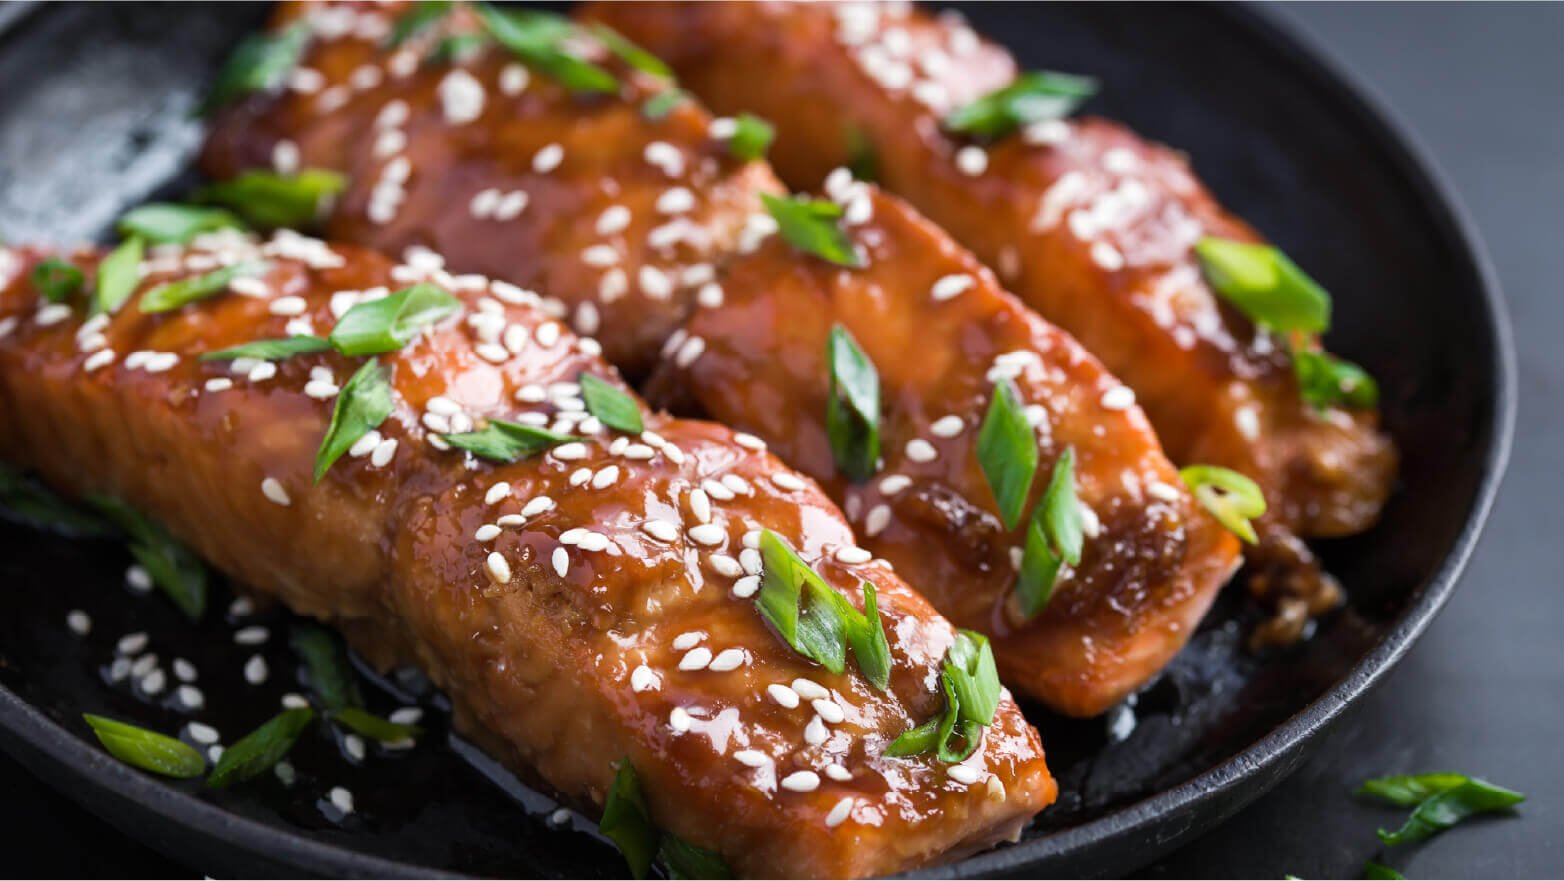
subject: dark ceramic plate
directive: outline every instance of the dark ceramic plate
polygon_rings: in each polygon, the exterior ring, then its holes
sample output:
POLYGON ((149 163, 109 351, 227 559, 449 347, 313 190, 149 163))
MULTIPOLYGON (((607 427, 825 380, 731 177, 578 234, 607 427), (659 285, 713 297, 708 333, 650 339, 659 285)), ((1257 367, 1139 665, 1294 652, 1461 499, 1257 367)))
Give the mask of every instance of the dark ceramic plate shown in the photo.
MULTIPOLYGON (((1386 422, 1405 452, 1401 484, 1376 530, 1319 548, 1348 589, 1351 601, 1297 649, 1257 660, 1240 648, 1251 614, 1238 590, 1229 590, 1190 645, 1135 706, 1102 720, 1072 721, 1027 708, 1043 734, 1063 794, 1018 843, 940 869, 937 874, 1110 874, 1130 870, 1229 816, 1288 773, 1345 708, 1385 674, 1443 605, 1476 538, 1506 459, 1513 405, 1510 343, 1496 285, 1474 237, 1448 195, 1385 115, 1308 50, 1252 12, 1228 7, 990 5, 967 10, 981 30, 1002 36, 1028 65, 1094 74, 1106 85, 1089 110, 1126 120, 1148 135, 1190 151, 1199 170, 1225 202, 1264 230, 1337 295, 1335 349, 1368 366, 1382 384, 1386 422)), ((268 685, 249 687, 237 672, 254 649, 234 645, 220 606, 196 632, 162 600, 132 596, 123 588, 124 552, 112 543, 74 542, 0 523, 0 574, 13 610, 0 618, 0 736, 6 749, 91 809, 194 868, 214 873, 402 876, 453 873, 592 877, 621 875, 624 864, 581 817, 551 824, 552 803, 493 769, 436 723, 416 751, 351 764, 325 732, 307 734, 294 756, 300 779, 290 790, 271 778, 221 795, 144 776, 105 756, 79 719, 84 710, 126 717, 172 732, 188 718, 164 699, 147 699, 104 675, 120 634, 144 629, 166 663, 180 655, 197 664, 208 707, 197 715, 232 740, 272 713, 283 692, 299 688, 285 641, 276 636, 260 649, 274 670, 268 685), (356 794, 357 812, 335 823, 322 798, 336 784, 356 794), (69 634, 64 618, 73 607, 90 610, 96 625, 85 639, 69 634)), ((188 113, 228 49, 265 16, 263 7, 135 5, 0 6, 0 234, 11 240, 68 242, 101 235, 127 205, 190 186, 189 160, 201 134, 188 113)))

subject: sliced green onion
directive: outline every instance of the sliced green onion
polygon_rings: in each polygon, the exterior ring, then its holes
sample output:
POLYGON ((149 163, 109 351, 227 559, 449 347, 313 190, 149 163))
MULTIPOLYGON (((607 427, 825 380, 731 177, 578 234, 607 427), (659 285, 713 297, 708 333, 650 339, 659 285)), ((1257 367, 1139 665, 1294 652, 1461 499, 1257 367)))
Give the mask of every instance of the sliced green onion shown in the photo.
POLYGON ((659 843, 658 862, 670 879, 730 879, 735 877, 733 870, 718 852, 692 845, 669 833, 663 832, 659 843))
POLYGON ((1067 447, 1056 461, 1049 483, 1039 504, 1039 517, 1055 550, 1071 565, 1079 565, 1084 541, 1084 513, 1075 489, 1075 455, 1072 447, 1067 447))
POLYGON ((874 688, 883 692, 888 688, 892 661, 888 642, 878 607, 877 592, 871 583, 863 580, 861 587, 864 597, 865 608, 862 614, 851 619, 847 634, 850 647, 859 669, 874 688))
POLYGON ((1323 333, 1330 326, 1331 302, 1328 294, 1278 249, 1270 245, 1207 237, 1196 243, 1195 250, 1205 275, 1214 290, 1257 324, 1278 332, 1323 333))
POLYGON ((217 351, 201 354, 200 361, 224 361, 246 358, 270 361, 282 360, 296 355, 315 353, 331 350, 332 346, 329 340, 309 335, 297 335, 280 339, 261 340, 217 351))
POLYGON ((199 114, 204 115, 252 92, 271 90, 281 86, 287 74, 297 66, 311 37, 309 21, 301 19, 278 32, 252 35, 242 41, 222 68, 210 93, 198 110, 199 114))
POLYGON ((443 439, 452 446, 466 451, 486 460, 506 464, 528 458, 554 446, 581 439, 574 436, 556 433, 534 426, 490 418, 484 427, 472 432, 442 435, 443 439))
POLYGON ((1253 480, 1235 471, 1217 466, 1195 465, 1180 469, 1180 476, 1202 506, 1226 528, 1250 544, 1258 543, 1258 538, 1250 521, 1266 513, 1267 505, 1262 490, 1253 480))
POLYGON ((853 605, 808 565, 778 534, 763 529, 759 544, 762 560, 762 585, 755 601, 759 613, 796 652, 838 674, 844 672, 847 653, 850 647, 861 671, 876 689, 884 690, 889 680, 889 651, 872 588, 865 583, 867 615, 856 610, 853 605))
POLYGON ((115 534, 113 526, 102 519, 69 503, 41 484, 10 467, 0 463, 0 512, 33 527, 55 531, 73 537, 102 537, 115 534))
POLYGON ((999 513, 1006 529, 1014 529, 1021 520, 1037 468, 1038 454, 1036 436, 1020 402, 1019 393, 1012 381, 1004 379, 997 382, 977 438, 977 454, 980 465, 996 501, 999 513))
POLYGON ((207 785, 220 788, 249 780, 270 769, 289 752, 306 726, 315 718, 315 710, 308 708, 293 708, 282 712, 224 750, 215 768, 207 779, 207 785))
POLYGON ((692 100, 692 96, 682 89, 675 87, 670 87, 647 99, 642 106, 642 114, 645 119, 655 121, 663 119, 677 107, 692 100))
POLYGON ((943 672, 960 702, 960 718, 984 726, 991 724, 1000 700, 1000 683, 991 646, 986 636, 971 630, 959 630, 955 640, 947 651, 943 666, 943 672))
POLYGON ((1367 780, 1355 791, 1355 795, 1375 798, 1401 807, 1413 807, 1429 797, 1460 785, 1470 780, 1469 776, 1453 772, 1431 772, 1417 775, 1395 775, 1367 780))
POLYGON ((947 131, 986 138, 999 138, 1033 122, 1066 117, 1098 91, 1097 81, 1089 77, 1045 71, 1023 73, 1012 83, 951 112, 944 118, 943 125, 947 131))
POLYGON ((554 79, 569 91, 587 93, 612 93, 618 91, 619 83, 610 72, 599 66, 569 53, 562 48, 565 39, 576 30, 569 20, 555 14, 529 9, 500 9, 488 3, 477 3, 474 9, 490 34, 502 45, 527 64, 554 79))
POLYGON ((432 28, 449 15, 456 5, 450 0, 419 0, 395 21, 388 38, 388 46, 394 48, 432 28))
POLYGON ((203 561, 187 547, 173 538, 163 527, 117 499, 104 496, 92 496, 87 500, 118 525, 129 537, 128 550, 149 575, 156 586, 190 619, 198 620, 203 616, 207 602, 207 571, 203 561))
POLYGON ((113 315, 135 291, 140 282, 140 266, 144 252, 144 241, 134 236, 125 240, 102 260, 97 267, 94 298, 96 311, 113 315))
POLYGON ((856 483, 872 478, 878 469, 881 451, 880 426, 880 386, 876 368, 848 330, 839 323, 832 326, 827 343, 829 382, 826 418, 827 434, 838 469, 856 483))
POLYGON ((330 335, 330 341, 341 354, 351 356, 376 355, 400 350, 426 328, 460 311, 462 305, 455 297, 433 284, 421 282, 380 299, 356 304, 340 318, 330 335))
POLYGON ((93 714, 84 714, 83 718, 109 753, 127 764, 143 770, 178 779, 186 779, 198 776, 205 771, 205 761, 197 750, 182 741, 144 728, 93 714))
POLYGON ((843 212, 841 207, 830 201, 812 199, 803 196, 785 197, 762 192, 761 198, 770 215, 774 218, 784 239, 796 250, 844 267, 857 268, 865 264, 864 258, 838 223, 843 212))
POLYGON ((1304 401, 1321 410, 1339 405, 1354 409, 1370 409, 1377 406, 1379 395, 1377 384, 1371 375, 1355 364, 1322 351, 1294 350, 1292 357, 1301 396, 1304 401))
POLYGON ((82 289, 85 283, 85 276, 82 270, 69 262, 57 257, 50 257, 36 264, 31 273, 31 283, 47 301, 53 303, 63 303, 82 289))
POLYGON ((290 634, 290 645, 294 652, 304 663, 310 688, 323 707, 332 712, 363 706, 363 699, 342 641, 336 634, 316 624, 300 622, 293 627, 290 634))
POLYGON ((738 114, 733 120, 735 127, 734 133, 728 141, 729 152, 736 158, 747 161, 752 161, 764 158, 775 137, 775 128, 767 120, 747 112, 738 114))
POLYGON ((610 27, 599 23, 591 26, 591 33, 606 48, 632 68, 655 77, 667 80, 674 80, 674 73, 668 65, 655 55, 631 41, 610 27))
POLYGON ((1365 862, 1363 873, 1364 878, 1370 881, 1405 881, 1405 876, 1394 868, 1370 860, 1365 862))
POLYGON ((636 401, 629 395, 605 380, 592 374, 583 372, 578 378, 583 400, 589 413, 607 426, 622 432, 638 434, 645 429, 640 408, 636 401))
POLYGON ((629 759, 625 758, 621 761, 606 799, 599 827, 600 833, 614 843, 626 858, 632 877, 643 880, 649 872, 658 848, 658 830, 652 821, 641 790, 638 776, 629 759))
POLYGON ((347 179, 337 172, 322 169, 308 168, 286 175, 264 170, 248 170, 232 179, 207 185, 196 193, 198 199, 227 207, 253 225, 264 228, 311 228, 317 225, 326 212, 335 196, 346 187, 347 179))
POLYGON ((1474 815, 1507 810, 1524 801, 1523 794, 1473 778, 1430 796, 1419 803, 1402 826, 1394 831, 1378 830, 1378 837, 1388 847, 1420 841, 1451 827, 1474 815))
POLYGON ((1050 600, 1063 560, 1053 549, 1045 528, 1038 515, 1042 512, 1040 507, 1028 523, 1021 564, 1015 589, 1021 613, 1025 619, 1031 619, 1043 611, 1050 600))
POLYGON ((150 290, 140 300, 140 311, 144 314, 165 313, 225 292, 236 277, 257 275, 269 270, 269 264, 262 262, 254 262, 230 265, 200 275, 188 277, 162 284, 150 290))
POLYGON ((222 208, 197 206, 174 203, 148 203, 126 212, 117 222, 116 227, 123 237, 138 236, 149 242, 163 244, 185 244, 200 234, 226 228, 244 229, 245 225, 237 216, 222 208))
POLYGON ((392 389, 384 370, 376 360, 369 360, 362 365, 342 388, 337 397, 329 426, 318 450, 314 468, 314 481, 317 485, 329 468, 361 438, 384 422, 395 408, 392 389))
POLYGON ((417 726, 396 723, 372 714, 355 707, 347 707, 329 712, 330 719, 335 722, 359 734, 382 743, 395 743, 413 738, 422 732, 417 726))

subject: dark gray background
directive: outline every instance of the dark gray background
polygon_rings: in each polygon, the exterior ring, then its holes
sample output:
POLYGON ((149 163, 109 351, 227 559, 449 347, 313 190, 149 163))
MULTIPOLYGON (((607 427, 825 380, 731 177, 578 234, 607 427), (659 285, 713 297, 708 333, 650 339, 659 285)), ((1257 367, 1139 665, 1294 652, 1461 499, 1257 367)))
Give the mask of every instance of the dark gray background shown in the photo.
MULTIPOLYGON (((1564 489, 1564 350, 1553 337, 1564 328, 1564 301, 1556 287, 1564 276, 1564 231, 1557 222, 1564 196, 1564 5, 1308 5, 1273 7, 1268 12, 1297 28, 1305 39, 1361 78, 1427 147, 1478 225, 1504 285, 1519 345, 1520 413, 1510 471, 1485 536, 1450 606, 1387 682, 1351 713, 1292 778, 1222 827, 1146 870, 1147 877, 1360 877, 1363 861, 1381 853, 1372 830, 1399 821, 1398 813, 1358 802, 1348 793, 1362 778, 1385 773, 1440 769, 1459 770, 1525 791, 1530 797, 1515 817, 1473 822, 1421 846, 1378 856, 1413 877, 1552 877, 1564 872, 1564 662, 1557 626, 1564 621, 1564 539, 1553 516, 1564 489)), ((187 873, 49 791, 8 758, 0 757, 0 787, 9 875, 176 876, 187 873)))

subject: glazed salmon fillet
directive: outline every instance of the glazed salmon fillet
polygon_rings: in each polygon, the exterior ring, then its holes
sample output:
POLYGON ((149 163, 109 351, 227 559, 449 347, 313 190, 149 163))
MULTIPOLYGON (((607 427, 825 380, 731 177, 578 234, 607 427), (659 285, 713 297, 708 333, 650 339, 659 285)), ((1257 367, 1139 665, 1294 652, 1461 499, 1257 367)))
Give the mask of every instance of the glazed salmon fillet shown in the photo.
MULTIPOLYGON (((780 315, 759 315, 754 302, 772 275, 824 276, 816 262, 775 242, 777 223, 759 206, 757 193, 776 188, 768 165, 752 160, 738 170, 754 184, 752 213, 733 223, 742 233, 709 255, 711 272, 682 313, 693 316, 690 331, 669 325, 667 304, 632 298, 584 302, 604 325, 638 330, 628 367, 639 372, 657 353, 638 351, 653 341, 671 355, 657 392, 662 401, 754 430, 777 445, 784 460, 822 481, 833 498, 847 507, 872 550, 920 577, 931 601, 960 623, 993 635, 1008 683, 1066 713, 1090 716, 1114 704, 1159 671, 1188 637, 1236 559, 1231 543, 1190 507, 1190 497, 1132 402, 1119 409, 1073 406, 1057 411, 1040 403, 1084 400, 1120 386, 1070 339, 1024 312, 982 271, 977 291, 963 301, 996 318, 963 331, 945 324, 930 331, 969 358, 1030 359, 1051 373, 1047 386, 1027 385, 1044 436, 1070 437, 1114 488, 1094 500, 1114 522, 1048 614, 1029 623, 1008 600, 1021 534, 1001 528, 991 495, 969 454, 924 467, 928 481, 900 498, 870 498, 834 476, 819 421, 820 339, 804 334, 782 346, 787 327, 780 315), (741 370, 718 354, 728 331, 764 337, 741 370), (783 364, 764 366, 768 358, 785 358, 788 369, 808 368, 808 383, 787 386, 783 364), (703 337, 714 349, 688 376, 670 368, 696 357, 703 337), (895 530, 878 525, 882 510, 894 510, 895 530), (765 259, 744 258, 769 239, 765 259), (736 284, 742 305, 726 301, 736 284)), ((493 169, 514 161, 516 146, 487 132, 514 124, 507 101, 521 101, 521 113, 557 140, 611 112, 623 129, 615 140, 592 147, 615 164, 586 159, 561 182, 562 168, 527 178, 528 192, 580 191, 585 175, 625 172, 629 182, 598 180, 591 187, 642 194, 636 203, 620 198, 625 231, 596 229, 602 202, 534 199, 523 213, 503 223, 473 221, 463 198, 429 202, 461 243, 450 251, 453 269, 491 272, 523 284, 537 278, 525 255, 508 251, 508 240, 539 228, 589 230, 596 236, 545 258, 564 272, 582 271, 580 256, 614 251, 635 236, 655 237, 662 205, 687 189, 647 163, 640 146, 656 139, 681 145, 684 166, 729 166, 718 124, 691 100, 678 105, 681 116, 653 120, 635 106, 645 95, 628 83, 617 100, 568 94, 535 73, 519 97, 503 99, 504 51, 494 46, 458 67, 427 61, 416 72, 397 77, 398 51, 387 50, 381 38, 338 25, 319 36, 303 62, 331 83, 375 82, 330 111, 297 94, 253 98, 220 120, 206 152, 209 168, 223 174, 243 165, 234 155, 262 161, 281 143, 295 144, 306 161, 346 167, 311 144, 344 142, 342 113, 378 114, 384 106, 427 107, 407 148, 430 181, 488 182, 493 169), (436 86, 467 70, 480 77, 492 115, 455 123, 439 113, 436 86), (353 74, 365 68, 385 71, 379 79, 353 74)), ((882 301, 891 324, 854 328, 883 351, 903 345, 916 316, 947 320, 967 314, 959 302, 931 309, 922 272, 843 274, 843 286, 882 301)), ((936 409, 948 406, 950 417, 980 415, 993 381, 983 379, 989 365, 965 359, 947 386, 910 381, 898 395, 901 443, 926 435, 936 409)), ((976 271, 976 261, 904 206, 877 195, 893 225, 873 230, 899 258, 925 251, 953 273, 976 271)), ((385 229, 404 228, 401 213, 385 227, 359 221, 353 206, 354 183, 330 224, 353 241, 385 245, 385 229)), ((371 22, 384 11, 337 5, 289 9, 315 25, 346 10, 371 22)), ((541 280, 545 293, 567 299, 583 290, 562 274, 541 280)), ((448 33, 467 33, 471 21, 453 13, 437 25, 448 33)), ((969 432, 939 444, 971 448, 969 432)), ((1044 466, 1051 467, 1063 446, 1048 446, 1044 466)), ((610 360, 627 352, 606 344, 610 360)))
POLYGON ((482 273, 551 294, 564 303, 573 328, 600 341, 610 362, 634 378, 649 369, 663 340, 679 325, 714 277, 714 262, 740 244, 761 192, 780 189, 766 164, 738 159, 709 131, 711 117, 691 101, 679 102, 654 120, 646 103, 671 85, 614 59, 597 43, 582 48, 620 80, 612 93, 573 91, 491 45, 457 64, 431 59, 444 39, 483 31, 466 7, 392 50, 386 38, 404 5, 284 3, 280 5, 274 31, 302 22, 312 35, 301 61, 280 93, 255 93, 217 115, 199 163, 208 176, 225 180, 249 169, 317 168, 340 172, 349 180, 325 223, 328 236, 394 253, 416 244, 438 251, 462 272, 482 273))
MULTIPOLYGON (((453 698, 457 725, 520 773, 590 811, 600 807, 621 761, 635 766, 656 824, 697 846, 715 849, 744 876, 863 876, 900 872, 1008 838, 1056 795, 1037 736, 1005 692, 974 753, 958 764, 883 755, 888 741, 940 711, 939 667, 956 631, 885 564, 861 552, 844 518, 816 485, 787 469, 756 439, 720 426, 650 413, 620 381, 593 341, 566 330, 538 294, 476 275, 452 276, 434 253, 414 248, 399 263, 364 250, 284 233, 264 242, 226 231, 153 250, 141 266, 133 295, 115 311, 91 314, 81 296, 46 303, 30 279, 45 252, 0 249, 0 412, 0 455, 70 494, 109 493, 157 520, 228 576, 301 612, 334 623, 377 664, 415 663, 453 698), (458 307, 377 360, 390 388, 391 414, 313 482, 312 469, 336 402, 368 360, 326 351, 273 360, 209 361, 199 355, 260 340, 330 332, 349 309, 423 282, 455 296, 458 307), (879 691, 852 665, 835 675, 796 652, 767 625, 749 596, 762 573, 754 542, 771 529, 855 608, 863 608, 862 583, 875 586, 890 652, 889 687, 879 691), (505 465, 453 448, 448 438, 499 418, 578 437, 505 465), (582 407, 584 374, 616 388, 645 424, 638 434, 611 429, 582 407), (162 284, 244 266, 205 298, 159 314, 141 311, 162 284)), ((56 255, 79 267, 93 290, 100 255, 83 249, 56 255)))
POLYGON ((775 453, 816 479, 845 508, 868 548, 889 561, 957 624, 991 634, 1004 681, 1063 713, 1089 717, 1110 708, 1158 673, 1189 638, 1213 598, 1238 565, 1238 542, 1194 503, 1130 392, 1077 343, 1002 291, 988 269, 904 204, 840 173, 828 188, 854 219, 850 235, 867 259, 863 269, 847 269, 798 254, 776 236, 754 254, 731 263, 722 281, 728 297, 722 309, 701 309, 667 348, 668 354, 648 393, 656 400, 683 402, 728 425, 766 437, 775 453), (1029 620, 1014 596, 1026 525, 1006 529, 979 461, 977 438, 997 382, 1011 380, 1034 425, 1040 461, 1027 509, 1042 496, 1052 469, 1066 448, 1073 449, 1076 493, 1090 515, 1081 563, 1062 572, 1044 611, 1029 620), (828 337, 834 324, 853 335, 878 372, 883 460, 873 477, 855 484, 841 475, 827 433, 828 337))
POLYGON ((942 129, 944 115, 1014 81, 1018 66, 1002 47, 981 38, 955 15, 931 16, 907 4, 591 3, 582 17, 608 24, 664 59, 714 112, 752 111, 773 121, 779 133, 770 157, 782 180, 796 188, 814 188, 833 168, 871 159, 878 182, 917 207, 997 271, 1001 282, 1050 321, 1067 330, 1133 389, 1175 463, 1223 465, 1256 479, 1270 503, 1256 562, 1293 573, 1279 578, 1316 581, 1308 550, 1294 537, 1336 537, 1367 529, 1376 519, 1394 480, 1396 455, 1373 410, 1316 409, 1301 398, 1289 358, 1272 338, 1218 298, 1204 278, 1192 247, 1205 236, 1258 242, 1258 234, 1222 208, 1179 155, 1105 119, 1047 120, 985 146, 953 136, 942 129))

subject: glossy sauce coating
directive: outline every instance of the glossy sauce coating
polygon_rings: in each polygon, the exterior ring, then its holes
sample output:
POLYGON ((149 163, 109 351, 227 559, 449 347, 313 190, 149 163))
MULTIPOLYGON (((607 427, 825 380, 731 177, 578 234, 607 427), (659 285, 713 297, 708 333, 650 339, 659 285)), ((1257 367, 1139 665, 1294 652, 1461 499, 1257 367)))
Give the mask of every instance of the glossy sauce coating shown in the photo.
POLYGON ((724 308, 698 311, 654 378, 651 396, 688 401, 716 419, 767 438, 777 454, 817 479, 845 508, 868 548, 887 559, 954 622, 991 634, 1004 680, 1064 713, 1087 716, 1105 711, 1157 673, 1186 641, 1216 593, 1237 565, 1237 542, 1195 506, 1129 392, 1077 343, 1000 290, 990 271, 902 202, 838 174, 829 188, 855 220, 847 229, 868 260, 864 269, 845 269, 799 254, 775 236, 753 255, 731 264, 723 279, 728 298, 724 308), (1064 569, 1046 611, 1029 622, 1013 597, 1025 526, 1006 530, 977 457, 977 438, 997 380, 1013 380, 1034 427, 1040 457, 1027 510, 1039 500, 1060 454, 1074 448, 1077 489, 1091 529, 1080 566, 1064 569), (869 480, 855 485, 839 474, 827 437, 828 334, 835 323, 849 330, 875 366, 880 382, 882 466, 869 480), (699 356, 687 359, 691 339, 698 342, 699 356))
POLYGON ((906 5, 772 3, 592 4, 584 16, 606 22, 668 61, 684 83, 718 113, 746 109, 773 120, 780 134, 770 156, 781 177, 795 188, 814 188, 829 171, 852 160, 856 142, 868 145, 880 183, 926 213, 996 270, 1005 286, 1070 333, 1135 390, 1174 462, 1221 464, 1257 479, 1270 502, 1259 560, 1309 569, 1313 559, 1295 536, 1338 536, 1360 531, 1373 524, 1394 480, 1396 456, 1390 440, 1378 430, 1376 412, 1333 409, 1321 414, 1300 399, 1290 365, 1277 343, 1219 300, 1203 279, 1191 246, 1205 234, 1254 241, 1256 233, 1220 207, 1178 154, 1105 120, 1047 121, 987 146, 951 137, 940 128, 944 114, 1012 81, 1018 70, 1008 54, 952 16, 931 17, 906 5))
POLYGON ((279 24, 301 18, 309 23, 313 39, 283 92, 248 97, 219 116, 201 157, 201 168, 213 178, 229 178, 247 168, 325 168, 346 174, 350 182, 326 220, 329 237, 398 253, 409 245, 424 245, 446 256, 454 271, 482 273, 550 293, 566 303, 573 328, 600 341, 609 360, 634 378, 652 365, 657 348, 713 280, 714 262, 738 247, 762 190, 779 189, 765 163, 736 160, 699 105, 685 100, 657 119, 648 118, 646 102, 671 84, 621 64, 588 38, 579 50, 620 78, 619 90, 613 94, 572 93, 548 76, 526 67, 492 41, 452 62, 434 57, 443 38, 482 29, 464 9, 392 50, 386 38, 399 11, 395 6, 289 3, 280 7, 279 24))
MULTIPOLYGON (((145 263, 140 292, 110 318, 88 318, 83 303, 47 305, 26 280, 41 252, 0 250, 0 453, 69 492, 115 494, 163 523, 224 572, 302 612, 334 622, 377 663, 416 662, 452 695, 460 725, 519 771, 585 807, 600 806, 619 760, 635 763, 657 823, 695 844, 718 849, 744 875, 855 876, 896 872, 1011 836, 1056 794, 1036 735, 1007 697, 977 752, 956 772, 929 757, 889 760, 879 754, 893 736, 938 711, 937 669, 954 630, 881 562, 839 562, 855 542, 845 520, 815 485, 785 469, 758 441, 716 426, 642 412, 648 431, 624 435, 583 414, 576 381, 583 370, 619 384, 592 342, 563 329, 538 296, 479 276, 451 276, 429 252, 414 250, 400 264, 361 250, 285 234, 261 245, 225 232, 199 240, 190 250, 162 249, 145 263), (328 333, 340 310, 416 280, 433 282, 461 299, 463 309, 381 360, 393 385, 395 409, 370 450, 347 454, 314 486, 309 474, 339 386, 362 361, 330 353, 236 366, 198 360, 203 352, 307 330, 328 333), (876 692, 852 669, 835 677, 797 655, 767 628, 740 584, 759 570, 749 544, 759 528, 775 529, 856 605, 860 579, 876 584, 894 661, 889 692, 876 692), (492 465, 442 446, 438 435, 492 418, 535 419, 584 438, 510 465, 492 465), (160 282, 256 260, 266 268, 208 299, 159 316, 139 312, 140 297, 160 282)), ((93 279, 97 254, 68 255, 93 279)))

